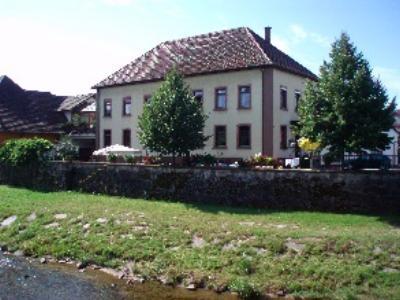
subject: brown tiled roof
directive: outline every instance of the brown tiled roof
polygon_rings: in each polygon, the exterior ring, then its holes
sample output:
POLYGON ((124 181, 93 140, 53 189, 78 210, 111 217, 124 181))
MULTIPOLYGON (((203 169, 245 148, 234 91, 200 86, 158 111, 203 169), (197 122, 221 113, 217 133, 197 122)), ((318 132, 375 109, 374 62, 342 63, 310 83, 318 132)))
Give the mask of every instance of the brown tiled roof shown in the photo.
POLYGON ((273 66, 311 79, 318 78, 310 71, 271 44, 266 44, 265 40, 248 28, 242 27, 235 29, 220 31, 162 43, 157 46, 136 59, 96 85, 95 88, 100 88, 109 86, 130 84, 144 82, 157 81, 163 79, 167 71, 174 66, 182 73, 186 76, 191 76, 204 74, 273 66))
POLYGON ((79 95, 75 96, 67 97, 65 99, 60 105, 58 109, 58 111, 67 111, 80 110, 85 107, 95 102, 95 96, 94 92, 89 94, 79 95))
POLYGON ((31 91, 27 91, 21 88, 5 75, 0 78, 0 131, 5 132, 46 133, 54 133, 61 132, 61 125, 67 121, 62 112, 57 112, 58 107, 67 97, 57 96, 47 92, 31 91))

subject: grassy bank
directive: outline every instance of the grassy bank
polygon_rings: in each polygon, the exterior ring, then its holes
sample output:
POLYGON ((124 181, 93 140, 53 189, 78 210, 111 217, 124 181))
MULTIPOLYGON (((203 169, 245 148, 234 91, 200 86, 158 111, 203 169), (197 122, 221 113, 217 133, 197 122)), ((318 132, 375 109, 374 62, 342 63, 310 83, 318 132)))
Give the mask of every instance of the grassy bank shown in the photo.
POLYGON ((130 261, 134 273, 149 278, 161 277, 171 282, 204 281, 208 287, 225 286, 244 293, 254 290, 263 293, 289 293, 295 295, 336 298, 365 297, 375 299, 400 299, 400 216, 387 217, 303 212, 276 212, 248 209, 230 209, 216 206, 190 205, 175 203, 82 194, 71 192, 45 193, 0 186, 0 222, 11 216, 17 216, 16 222, 0 228, 0 245, 7 245, 9 251, 23 250, 26 255, 38 256, 51 255, 59 259, 68 258, 115 268, 121 267, 130 261))

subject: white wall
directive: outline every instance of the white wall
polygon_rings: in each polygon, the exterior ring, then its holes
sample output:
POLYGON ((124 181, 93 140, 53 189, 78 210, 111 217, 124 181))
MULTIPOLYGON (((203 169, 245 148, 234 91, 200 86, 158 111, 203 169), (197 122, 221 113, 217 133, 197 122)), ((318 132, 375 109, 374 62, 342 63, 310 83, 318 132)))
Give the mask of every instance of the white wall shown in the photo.
MULTIPOLYGON (((208 141, 204 149, 197 152, 202 153, 210 153, 218 157, 240 157, 247 158, 253 154, 261 152, 262 148, 262 131, 261 127, 262 121, 262 78, 260 70, 250 70, 246 71, 233 72, 191 77, 187 78, 186 81, 193 90, 202 89, 204 94, 204 111, 209 117, 206 122, 205 131, 205 135, 213 135, 215 125, 227 125, 227 149, 213 149, 214 141, 213 136, 208 141), (251 149, 237 149, 237 125, 244 123, 251 123, 251 149), (249 110, 238 110, 238 85, 251 85, 251 104, 252 108, 249 110), (227 87, 227 92, 228 98, 226 111, 214 111, 215 87, 227 87)), ((100 108, 100 147, 104 145, 103 136, 103 129, 112 129, 112 144, 122 144, 122 130, 130 128, 132 132, 132 147, 136 148, 143 149, 138 140, 136 132, 138 121, 138 116, 143 112, 143 101, 144 95, 153 94, 156 89, 162 84, 158 82, 107 88, 99 90, 100 108), (132 100, 132 116, 122 116, 122 99, 127 96, 131 96, 132 100), (103 118, 103 112, 104 99, 112 98, 112 118, 103 118)))

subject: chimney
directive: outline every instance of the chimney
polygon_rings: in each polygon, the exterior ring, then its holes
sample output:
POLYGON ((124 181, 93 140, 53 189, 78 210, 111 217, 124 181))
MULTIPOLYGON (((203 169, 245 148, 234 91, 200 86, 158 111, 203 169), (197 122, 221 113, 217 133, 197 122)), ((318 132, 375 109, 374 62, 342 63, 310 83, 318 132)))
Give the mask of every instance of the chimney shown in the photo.
POLYGON ((267 26, 269 27, 265 27, 265 43, 267 44, 271 44, 271 27, 267 26))

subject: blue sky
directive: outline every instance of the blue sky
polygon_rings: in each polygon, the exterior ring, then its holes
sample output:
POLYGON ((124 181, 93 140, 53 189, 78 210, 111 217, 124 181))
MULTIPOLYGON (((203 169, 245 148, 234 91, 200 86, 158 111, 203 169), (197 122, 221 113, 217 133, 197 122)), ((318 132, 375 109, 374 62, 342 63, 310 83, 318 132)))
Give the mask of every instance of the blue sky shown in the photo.
POLYGON ((316 73, 323 60, 328 58, 331 43, 342 31, 346 31, 374 68, 374 73, 381 78, 387 88, 391 97, 400 95, 400 60, 398 54, 400 50, 400 1, 392 0, 371 1, 317 0, 292 1, 288 0, 248 0, 244 1, 226 0, 75 0, 64 1, 43 0, 0 0, 0 74, 8 75, 23 87, 29 89, 48 90, 58 94, 70 95, 88 92, 91 86, 162 41, 203 33, 242 26, 248 26, 261 35, 265 26, 272 26, 272 42, 293 57, 316 73))

